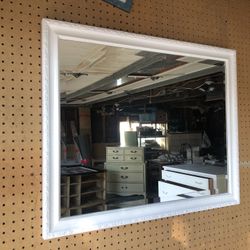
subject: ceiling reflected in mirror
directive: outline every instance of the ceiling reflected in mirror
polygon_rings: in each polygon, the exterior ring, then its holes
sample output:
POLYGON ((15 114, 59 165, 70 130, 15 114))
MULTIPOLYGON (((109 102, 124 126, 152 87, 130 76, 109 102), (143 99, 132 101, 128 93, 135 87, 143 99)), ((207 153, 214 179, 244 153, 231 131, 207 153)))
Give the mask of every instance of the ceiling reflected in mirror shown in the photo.
POLYGON ((173 98, 173 94, 182 98, 188 95, 204 95, 208 92, 216 92, 221 91, 224 85, 224 63, 220 61, 210 60, 206 60, 199 58, 180 56, 125 48, 115 47, 97 44, 75 42, 64 40, 59 40, 60 70, 60 91, 62 104, 91 104, 116 99, 123 100, 120 98, 128 97, 128 100, 135 98, 137 100, 143 99, 147 96, 150 96, 149 91, 153 97, 161 97, 173 98))

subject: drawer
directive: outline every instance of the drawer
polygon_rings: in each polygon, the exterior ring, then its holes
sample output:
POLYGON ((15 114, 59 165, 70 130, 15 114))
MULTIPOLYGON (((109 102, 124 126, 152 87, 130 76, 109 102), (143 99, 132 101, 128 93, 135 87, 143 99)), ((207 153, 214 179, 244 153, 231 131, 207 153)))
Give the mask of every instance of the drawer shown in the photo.
POLYGON ((141 155, 142 157, 143 153, 144 153, 142 148, 134 147, 135 148, 130 147, 132 148, 126 148, 124 149, 124 153, 127 155, 136 155, 134 154, 138 155, 141 155))
POLYGON ((143 184, 125 183, 109 183, 108 181, 107 186, 107 192, 112 193, 128 195, 135 194, 140 194, 144 193, 144 186, 143 184))
POLYGON ((122 155, 117 154, 113 155, 107 155, 106 160, 109 162, 122 162, 124 160, 124 156, 122 155))
POLYGON ((196 176, 179 173, 163 170, 162 171, 162 179, 168 181, 175 182, 180 184, 189 186, 201 189, 205 189, 206 190, 211 189, 213 188, 213 184, 212 179, 207 178, 203 177, 198 177, 196 176))
POLYGON ((160 202, 171 201, 180 200, 189 198, 202 197, 200 196, 210 195, 210 192, 207 190, 203 190, 205 191, 195 191, 185 194, 186 197, 182 196, 174 195, 176 196, 166 195, 162 194, 159 198, 160 198, 160 202))
POLYGON ((133 182, 138 183, 142 183, 144 182, 144 178, 143 173, 133 173, 115 172, 108 172, 107 177, 107 181, 110 182, 116 182, 129 183, 133 182))
POLYGON ((105 163, 105 167, 108 171, 131 172, 143 172, 144 170, 144 164, 138 163, 111 163, 107 162, 105 163))
POLYGON ((158 198, 160 198, 160 202, 172 201, 185 199, 187 198, 183 197, 175 195, 175 196, 162 195, 158 198))
POLYGON ((191 193, 197 191, 197 189, 195 189, 183 187, 176 185, 168 183, 162 182, 163 181, 158 181, 158 188, 159 192, 158 195, 161 196, 163 195, 168 196, 173 196, 178 195, 191 193))
POLYGON ((196 191, 185 194, 187 197, 185 198, 192 198, 199 197, 207 195, 209 195, 212 193, 208 190, 203 190, 201 191, 196 191))
POLYGON ((112 156, 117 154, 119 155, 123 155, 124 151, 124 149, 119 147, 106 147, 106 155, 112 155, 112 156))
POLYGON ((143 156, 141 155, 125 155, 125 161, 128 162, 143 162, 143 156))

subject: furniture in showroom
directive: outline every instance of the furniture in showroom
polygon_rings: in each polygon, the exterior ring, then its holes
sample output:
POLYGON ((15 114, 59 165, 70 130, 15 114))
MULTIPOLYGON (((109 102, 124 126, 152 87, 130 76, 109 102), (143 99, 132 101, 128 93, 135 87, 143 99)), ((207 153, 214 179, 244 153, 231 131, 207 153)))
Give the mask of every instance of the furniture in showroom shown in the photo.
POLYGON ((206 165, 186 164, 182 164, 180 165, 164 166, 162 172, 162 179, 158 183, 158 193, 161 202, 166 201, 176 200, 194 197, 213 194, 223 193, 227 192, 227 179, 226 168, 221 166, 206 165))
POLYGON ((108 199, 107 203, 109 208, 114 207, 123 207, 136 205, 145 204, 146 191, 145 178, 144 149, 140 147, 106 147, 106 158, 105 167, 107 171, 107 187, 108 199))

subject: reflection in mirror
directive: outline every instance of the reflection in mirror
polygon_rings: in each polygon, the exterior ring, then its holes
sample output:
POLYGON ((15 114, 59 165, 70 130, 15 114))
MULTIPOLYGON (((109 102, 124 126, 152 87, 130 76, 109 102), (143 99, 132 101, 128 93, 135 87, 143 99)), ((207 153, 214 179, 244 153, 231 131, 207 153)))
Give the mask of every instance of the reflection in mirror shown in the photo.
POLYGON ((225 61, 180 55, 159 53, 146 50, 118 47, 97 43, 59 39, 59 78, 61 121, 61 216, 64 217, 152 203, 165 202, 224 193, 228 193, 227 174, 227 160, 225 102, 225 61))
POLYGON ((172 216, 239 204, 238 133, 236 67, 236 54, 234 50, 220 48, 134 34, 83 25, 44 19, 42 24, 43 88, 43 237, 46 239, 69 235, 172 216))

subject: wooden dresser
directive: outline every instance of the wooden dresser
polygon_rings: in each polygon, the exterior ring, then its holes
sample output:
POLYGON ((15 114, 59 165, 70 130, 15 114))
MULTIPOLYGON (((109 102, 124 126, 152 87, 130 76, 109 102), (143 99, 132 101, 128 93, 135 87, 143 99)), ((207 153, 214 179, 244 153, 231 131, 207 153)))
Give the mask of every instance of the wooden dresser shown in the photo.
POLYGON ((195 197, 200 196, 214 194, 223 193, 227 192, 227 180, 226 169, 225 167, 208 165, 196 165, 192 164, 188 165, 183 164, 183 165, 168 166, 164 166, 162 172, 162 180, 158 182, 158 193, 161 202, 166 201, 176 200, 195 197))
POLYGON ((122 202, 116 202, 124 205, 128 204, 133 205, 138 204, 144 204, 145 202, 146 189, 145 180, 144 150, 140 147, 106 147, 106 158, 105 167, 107 171, 107 193, 119 196, 124 196, 119 200, 122 202), (128 196, 140 196, 140 199, 135 199, 131 202, 128 196))

